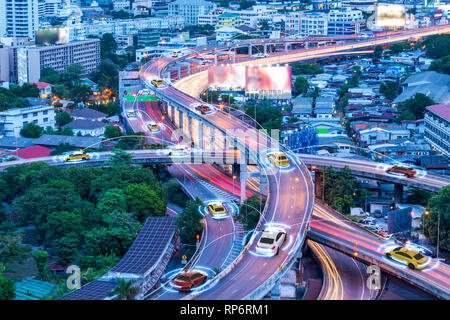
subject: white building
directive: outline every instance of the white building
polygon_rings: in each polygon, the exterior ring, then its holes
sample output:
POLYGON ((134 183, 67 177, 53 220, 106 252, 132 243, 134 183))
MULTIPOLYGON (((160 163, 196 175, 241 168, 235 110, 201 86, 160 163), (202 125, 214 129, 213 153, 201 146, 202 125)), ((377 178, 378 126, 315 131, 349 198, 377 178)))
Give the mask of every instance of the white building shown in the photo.
POLYGON ((34 32, 38 27, 38 0, 0 0, 0 36, 13 37, 27 37, 34 40, 34 32))
POLYGON ((433 148, 438 150, 444 154, 448 158, 450 158, 450 105, 446 105, 438 104, 439 105, 428 106, 425 115, 425 140, 432 145, 433 148))
POLYGON ((21 129, 27 124, 33 122, 38 125, 44 128, 49 126, 55 129, 55 116, 54 107, 51 105, 41 105, 37 106, 33 106, 24 108, 15 108, 0 112, 0 135, 11 137, 18 136, 21 129))
POLYGON ((293 31, 297 35, 302 37, 306 37, 312 35, 327 35, 328 29, 328 14, 324 12, 292 12, 287 18, 285 27, 287 31, 293 31))
POLYGON ((127 0, 122 1, 118 0, 117 0, 113 2, 113 10, 115 11, 119 11, 123 10, 130 9, 130 2, 127 0))
POLYGON ((100 39, 91 39, 83 41, 77 41, 61 45, 43 46, 35 46, 18 48, 17 53, 17 66, 18 82, 20 85, 26 82, 38 82, 41 76, 42 69, 49 67, 59 72, 65 72, 68 66, 72 64, 79 64, 83 66, 84 76, 94 71, 100 62, 100 39))
POLYGON ((49 17, 58 16, 59 14, 59 8, 60 10, 62 0, 39 0, 38 5, 38 14, 39 18, 49 17))
POLYGON ((224 41, 229 40, 235 36, 239 34, 244 34, 244 32, 234 27, 223 27, 221 28, 216 30, 216 41, 224 41))
POLYGON ((140 31, 146 29, 183 29, 185 22, 185 18, 181 16, 168 16, 164 17, 155 17, 132 19, 124 19, 109 21, 98 21, 70 26, 69 31, 70 40, 83 39, 89 35, 101 36, 106 33, 110 33, 115 36, 134 35, 140 31))
POLYGON ((64 126, 63 127, 63 128, 67 127, 71 128, 75 135, 79 133, 83 136, 87 135, 95 137, 102 136, 104 135, 106 123, 98 121, 85 120, 77 119, 79 120, 74 120, 68 124, 64 126))
POLYGON ((178 0, 173 2, 169 3, 168 8, 168 16, 181 16, 185 17, 185 24, 196 25, 198 24, 198 16, 208 14, 218 6, 214 3, 202 0, 178 0))

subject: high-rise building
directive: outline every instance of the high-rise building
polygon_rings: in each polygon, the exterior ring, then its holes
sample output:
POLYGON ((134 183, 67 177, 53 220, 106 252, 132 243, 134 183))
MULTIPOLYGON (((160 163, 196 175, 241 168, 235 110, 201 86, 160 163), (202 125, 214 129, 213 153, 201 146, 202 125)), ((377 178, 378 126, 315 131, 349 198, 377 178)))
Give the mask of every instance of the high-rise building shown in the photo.
POLYGON ((22 84, 26 82, 38 82, 41 76, 41 72, 44 68, 48 67, 60 72, 65 72, 70 64, 78 64, 83 66, 83 76, 87 75, 94 71, 100 62, 100 39, 88 39, 90 40, 76 41, 59 45, 41 46, 37 46, 18 48, 17 53, 18 84, 22 84))
POLYGON ((27 37, 34 40, 34 33, 38 26, 38 0, 0 0, 0 36, 13 37, 27 37))
POLYGON ((198 16, 201 15, 207 14, 218 6, 214 3, 202 0, 178 0, 173 2, 169 3, 168 8, 168 16, 184 16, 186 24, 194 25, 198 25, 198 16))

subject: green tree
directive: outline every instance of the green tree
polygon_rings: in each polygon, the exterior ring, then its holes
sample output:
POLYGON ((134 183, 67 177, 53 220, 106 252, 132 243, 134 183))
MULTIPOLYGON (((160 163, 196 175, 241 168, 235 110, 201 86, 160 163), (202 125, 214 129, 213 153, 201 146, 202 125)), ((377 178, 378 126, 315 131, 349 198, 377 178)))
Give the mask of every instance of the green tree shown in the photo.
POLYGON ((155 191, 150 188, 148 184, 144 183, 139 184, 131 184, 127 186, 124 190, 127 200, 128 212, 132 212, 136 214, 138 221, 144 222, 147 217, 152 216, 165 216, 165 204, 163 200, 157 195, 155 191))
POLYGON ((119 148, 114 148, 113 153, 108 161, 108 165, 115 166, 128 165, 132 163, 132 158, 131 154, 128 153, 119 148))
POLYGON ((240 207, 239 215, 238 220, 246 226, 246 230, 249 231, 255 228, 261 216, 259 215, 261 214, 260 209, 263 210, 265 206, 265 198, 260 199, 259 195, 253 195, 247 198, 240 207))
POLYGON ((41 73, 41 77, 38 81, 50 83, 54 85, 55 85, 59 82, 60 78, 60 73, 57 71, 49 67, 46 67, 42 69, 41 73))
POLYGON ((67 235, 53 241, 53 246, 57 255, 56 260, 61 265, 65 266, 75 261, 78 255, 78 250, 79 242, 77 238, 77 234, 67 234, 67 235))
POLYGON ((430 98, 422 93, 416 93, 414 96, 405 101, 400 103, 399 108, 402 112, 401 118, 403 118, 403 113, 405 113, 409 112, 413 114, 415 118, 411 120, 422 119, 424 118, 424 114, 427 106, 433 105, 436 103, 430 98))
POLYGON ((121 136, 122 133, 120 127, 111 125, 107 125, 105 128, 105 132, 104 135, 106 139, 114 138, 117 137, 121 136))
POLYGON ((382 46, 378 45, 376 47, 375 45, 372 61, 374 63, 378 63, 380 59, 383 52, 383 50, 382 46))
POLYGON ((399 85, 395 82, 391 81, 384 81, 386 82, 382 82, 380 85, 379 91, 388 99, 392 100, 396 97, 398 86, 399 85))
POLYGON ((307 93, 309 86, 309 84, 306 78, 302 77, 297 77, 294 83, 294 86, 296 89, 300 94, 304 94, 307 93))
POLYGON ((11 280, 6 278, 1 275, 0 276, 0 300, 12 300, 16 297, 15 290, 15 285, 14 281, 11 280))
POLYGON ((41 136, 43 132, 43 128, 39 126, 33 122, 31 122, 27 124, 20 130, 20 134, 25 137, 30 138, 37 138, 41 136))
POLYGON ((30 253, 30 248, 27 246, 20 243, 21 239, 18 235, 10 234, 0 234, 0 264, 4 264, 16 262, 22 263, 29 257, 30 253))
POLYGON ((132 280, 128 281, 122 278, 119 278, 118 282, 118 286, 110 293, 110 296, 114 296, 117 295, 117 300, 134 300, 134 298, 139 292, 139 287, 135 284, 136 280, 132 280))
POLYGON ((102 58, 108 57, 117 50, 117 44, 112 33, 104 33, 101 39, 100 46, 100 47, 102 58))
POLYGON ((63 111, 61 112, 57 112, 55 117, 56 123, 60 128, 69 123, 70 123, 73 119, 68 112, 63 111))
POLYGON ((438 219, 439 221, 439 247, 447 251, 450 250, 450 186, 446 186, 441 188, 438 193, 429 200, 429 214, 425 216, 424 220, 424 224, 425 234, 429 239, 432 244, 437 244, 438 228, 438 219))
POLYGON ((180 234, 181 241, 186 244, 195 244, 197 235, 201 235, 203 227, 202 222, 203 217, 199 212, 199 206, 203 205, 201 201, 197 198, 195 201, 191 201, 187 202, 185 209, 177 217, 177 221, 176 221, 180 234))
POLYGON ((71 100, 73 100, 76 102, 86 102, 88 98, 92 95, 92 91, 90 86, 85 84, 76 84, 71 88, 70 92, 71 100))
POLYGON ((436 71, 440 73, 449 74, 450 74, 450 54, 439 59, 434 60, 430 65, 429 70, 436 71))
POLYGON ((114 212, 125 212, 127 208, 126 196, 122 189, 114 188, 106 191, 103 195, 97 205, 97 210, 103 215, 107 215, 114 212))
POLYGON ((10 86, 10 91, 15 95, 18 97, 23 97, 21 98, 30 97, 38 97, 40 96, 40 92, 36 85, 34 84, 25 83, 21 86, 15 85, 10 86))
POLYGON ((409 194, 406 200, 406 203, 414 204, 418 204, 423 206, 425 207, 427 206, 429 201, 432 196, 432 194, 423 190, 413 189, 410 195, 409 194))
POLYGON ((47 251, 43 250, 35 250, 32 255, 35 260, 37 266, 39 279, 44 280, 48 279, 49 275, 48 256, 48 255, 47 251))
POLYGON ((54 212, 48 216, 46 223, 40 228, 46 233, 46 238, 51 242, 64 236, 70 233, 74 234, 77 239, 80 236, 83 230, 83 220, 81 215, 66 211, 62 211, 58 212, 54 212))

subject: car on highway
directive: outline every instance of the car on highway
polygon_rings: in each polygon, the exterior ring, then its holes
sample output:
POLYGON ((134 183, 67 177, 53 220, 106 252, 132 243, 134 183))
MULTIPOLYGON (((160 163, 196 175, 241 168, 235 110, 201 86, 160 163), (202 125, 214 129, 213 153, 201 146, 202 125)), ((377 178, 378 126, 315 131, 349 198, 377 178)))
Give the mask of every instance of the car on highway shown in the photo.
POLYGON ((271 227, 264 230, 256 246, 256 251, 261 254, 269 256, 274 256, 278 254, 279 250, 282 245, 286 240, 286 231, 280 228, 275 227, 271 227))
POLYGON ((147 124, 148 129, 152 132, 155 132, 159 130, 158 124, 154 122, 151 122, 147 124))
POLYGON ((258 53, 254 55, 254 57, 259 58, 264 58, 268 57, 268 55, 264 53, 258 53))
POLYGON ((202 114, 206 114, 206 113, 211 111, 211 108, 209 106, 205 105, 201 104, 203 105, 199 105, 195 107, 195 110, 199 111, 202 114))
POLYGON ((268 154, 268 158, 270 162, 277 167, 285 167, 289 166, 290 163, 289 160, 283 152, 271 152, 268 154))
POLYGON ((133 111, 127 111, 126 114, 127 117, 130 118, 135 118, 136 116, 135 112, 133 111))
POLYGON ((215 203, 211 203, 207 206, 208 210, 211 214, 214 219, 220 219, 225 218, 227 217, 227 213, 225 208, 222 202, 213 202, 215 203))
POLYGON ((164 81, 160 79, 154 79, 150 82, 156 87, 160 87, 165 85, 164 81))
POLYGON ((410 248, 400 246, 395 248, 387 250, 385 254, 387 258, 396 260, 405 264, 412 269, 423 269, 427 264, 428 258, 424 255, 418 251, 410 248))
POLYGON ((171 155, 183 156, 188 155, 189 151, 189 149, 186 145, 178 144, 169 147, 169 151, 168 154, 171 155))
POLYGON ((407 166, 401 165, 393 165, 387 169, 387 172, 397 173, 402 174, 408 177, 408 178, 412 178, 416 174, 416 170, 407 166))
POLYGON ((86 152, 79 150, 81 151, 76 151, 65 156, 64 159, 65 162, 71 161, 84 160, 88 160, 90 159, 90 155, 88 153, 84 153, 86 152))
POLYGON ((180 291, 185 292, 191 291, 194 287, 198 286, 206 282, 207 278, 207 275, 202 272, 194 270, 186 270, 188 271, 184 271, 176 277, 173 281, 173 287, 176 289, 180 291))

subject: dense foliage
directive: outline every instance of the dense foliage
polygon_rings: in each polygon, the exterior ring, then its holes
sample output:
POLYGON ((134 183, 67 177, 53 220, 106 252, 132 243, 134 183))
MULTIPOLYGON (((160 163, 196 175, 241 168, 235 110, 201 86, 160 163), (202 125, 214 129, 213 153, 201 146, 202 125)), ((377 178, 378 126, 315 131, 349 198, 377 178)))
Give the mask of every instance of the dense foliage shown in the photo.
POLYGON ((149 169, 130 166, 122 166, 118 165, 108 168, 74 167, 64 168, 51 166, 44 163, 33 163, 28 165, 23 165, 9 168, 0 173, 0 182, 4 188, 1 193, 4 200, 11 204, 11 210, 17 215, 22 223, 32 223, 36 229, 40 243, 54 250, 58 262, 64 265, 77 261, 82 252, 87 256, 94 257, 90 260, 95 261, 95 257, 104 257, 110 255, 121 257, 132 243, 146 218, 150 216, 165 215, 166 194, 163 186, 149 169))

